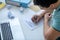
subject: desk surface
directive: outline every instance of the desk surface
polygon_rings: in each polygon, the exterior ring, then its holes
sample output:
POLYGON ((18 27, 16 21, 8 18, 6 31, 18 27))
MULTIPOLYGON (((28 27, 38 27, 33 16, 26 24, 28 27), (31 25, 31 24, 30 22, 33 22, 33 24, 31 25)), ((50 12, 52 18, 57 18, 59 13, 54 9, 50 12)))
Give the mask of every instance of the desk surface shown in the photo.
MULTIPOLYGON (((25 26, 25 23, 21 20, 25 17, 32 16, 33 13, 30 12, 33 10, 27 9, 26 9, 24 13, 21 13, 19 9, 19 8, 16 7, 12 7, 10 11, 17 17, 18 17, 21 24, 22 29, 26 40, 44 40, 43 33, 43 19, 42 21, 38 28, 34 30, 33 31, 28 28, 26 24, 25 26)), ((8 15, 7 11, 8 12, 7 8, 5 8, 1 10, 0 13, 0 22, 3 20, 8 20, 7 13, 8 15)), ((3 1, 4 3, 4 0, 3 1)))

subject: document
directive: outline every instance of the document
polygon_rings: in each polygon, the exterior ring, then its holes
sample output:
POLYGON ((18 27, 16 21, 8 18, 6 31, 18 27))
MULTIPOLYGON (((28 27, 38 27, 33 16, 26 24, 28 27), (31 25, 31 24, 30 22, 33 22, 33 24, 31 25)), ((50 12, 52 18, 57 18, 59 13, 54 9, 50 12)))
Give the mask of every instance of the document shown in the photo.
POLYGON ((35 28, 42 27, 40 26, 44 24, 40 23, 44 20, 39 21, 41 22, 35 23, 30 19, 32 18, 26 17, 28 18, 23 18, 24 25, 25 23, 29 29, 30 28, 32 30, 37 29, 35 28))

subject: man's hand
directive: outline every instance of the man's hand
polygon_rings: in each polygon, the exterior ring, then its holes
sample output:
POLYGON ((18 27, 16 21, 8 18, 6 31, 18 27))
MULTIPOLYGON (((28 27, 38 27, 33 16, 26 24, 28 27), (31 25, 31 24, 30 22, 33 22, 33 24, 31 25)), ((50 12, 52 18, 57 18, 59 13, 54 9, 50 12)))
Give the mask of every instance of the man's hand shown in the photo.
POLYGON ((49 28, 50 28, 49 23, 49 19, 51 18, 51 14, 50 13, 46 13, 44 16, 44 34, 46 38, 47 35, 46 34, 49 28))
POLYGON ((47 12, 48 11, 41 11, 43 12, 39 15, 35 15, 32 17, 32 21, 35 23, 38 23, 41 19, 41 17, 42 19, 47 12))
POLYGON ((51 17, 51 13, 46 13, 44 17, 44 20, 49 21, 49 20, 51 17))
POLYGON ((35 23, 38 23, 40 20, 40 15, 35 15, 32 17, 32 21, 35 23))

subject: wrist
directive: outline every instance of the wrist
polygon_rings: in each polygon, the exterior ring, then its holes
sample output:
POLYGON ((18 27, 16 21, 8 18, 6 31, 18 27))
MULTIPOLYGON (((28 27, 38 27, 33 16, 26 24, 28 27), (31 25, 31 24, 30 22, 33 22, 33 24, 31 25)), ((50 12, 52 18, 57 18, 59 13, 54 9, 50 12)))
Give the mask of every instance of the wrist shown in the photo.
POLYGON ((48 20, 46 19, 43 20, 45 21, 43 22, 48 23, 48 20))
POLYGON ((43 13, 39 14, 39 16, 44 16, 45 14, 46 13, 43 13))

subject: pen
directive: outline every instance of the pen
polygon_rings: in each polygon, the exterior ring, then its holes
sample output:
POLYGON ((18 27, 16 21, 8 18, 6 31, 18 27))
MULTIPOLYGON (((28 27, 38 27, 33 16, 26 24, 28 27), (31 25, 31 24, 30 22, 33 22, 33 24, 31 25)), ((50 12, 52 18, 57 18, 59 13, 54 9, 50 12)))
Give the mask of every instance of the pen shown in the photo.
POLYGON ((37 20, 37 16, 35 16, 34 19, 37 20))

